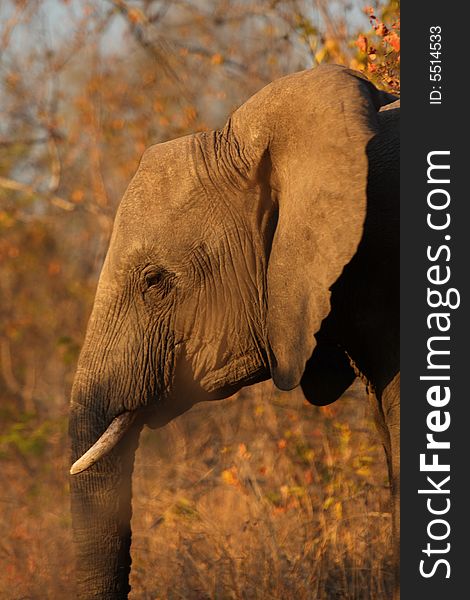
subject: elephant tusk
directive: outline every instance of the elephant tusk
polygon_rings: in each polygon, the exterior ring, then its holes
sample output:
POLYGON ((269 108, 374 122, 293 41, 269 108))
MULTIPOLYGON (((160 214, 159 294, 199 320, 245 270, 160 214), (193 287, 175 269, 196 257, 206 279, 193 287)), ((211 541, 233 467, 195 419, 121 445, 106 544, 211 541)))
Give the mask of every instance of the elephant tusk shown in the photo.
POLYGON ((136 414, 135 412, 125 412, 113 419, 113 420, 106 430, 87 452, 76 461, 72 466, 70 470, 70 474, 74 475, 87 469, 112 450, 128 430, 134 421, 136 414))

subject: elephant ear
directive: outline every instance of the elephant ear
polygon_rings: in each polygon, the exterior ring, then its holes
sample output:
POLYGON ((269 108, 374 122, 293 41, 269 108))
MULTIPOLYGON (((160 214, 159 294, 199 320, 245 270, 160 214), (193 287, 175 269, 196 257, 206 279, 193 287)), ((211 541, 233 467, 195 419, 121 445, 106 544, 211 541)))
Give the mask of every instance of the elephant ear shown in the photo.
POLYGON ((255 160, 255 154, 268 151, 271 162, 271 186, 273 199, 278 205, 278 220, 272 243, 267 272, 268 305, 267 312, 267 333, 272 377, 278 388, 287 390, 297 386, 315 346, 314 336, 330 309, 330 288, 354 254, 361 238, 367 203, 366 193, 368 169, 367 145, 378 130, 377 112, 381 105, 391 103, 395 98, 378 90, 360 74, 342 67, 331 65, 297 73, 279 80, 263 89, 233 115, 241 155, 255 160))

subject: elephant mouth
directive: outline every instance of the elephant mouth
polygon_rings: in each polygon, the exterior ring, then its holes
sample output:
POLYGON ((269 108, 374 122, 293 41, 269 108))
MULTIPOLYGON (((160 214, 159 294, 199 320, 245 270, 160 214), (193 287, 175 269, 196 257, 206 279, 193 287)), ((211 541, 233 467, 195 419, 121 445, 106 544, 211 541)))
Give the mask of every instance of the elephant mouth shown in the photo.
MULTIPOLYGON (((226 365, 205 375, 200 382, 201 386, 209 397, 204 399, 215 400, 228 397, 243 387, 269 379, 270 375, 264 359, 258 351, 254 350, 235 358, 226 365)), ((122 413, 115 417, 101 437, 73 464, 70 470, 70 474, 75 475, 89 468, 112 450, 125 435, 132 426, 138 415, 144 416, 150 427, 155 424, 162 425, 150 416, 155 409, 151 411, 134 410, 122 413)), ((179 409, 174 412, 173 417, 190 407, 185 404, 179 409)))
POLYGON ((208 394, 215 394, 219 399, 225 397, 234 393, 243 387, 269 379, 270 374, 265 361, 258 351, 253 350, 233 359, 228 363, 219 369, 208 373, 201 379, 201 385, 208 394))

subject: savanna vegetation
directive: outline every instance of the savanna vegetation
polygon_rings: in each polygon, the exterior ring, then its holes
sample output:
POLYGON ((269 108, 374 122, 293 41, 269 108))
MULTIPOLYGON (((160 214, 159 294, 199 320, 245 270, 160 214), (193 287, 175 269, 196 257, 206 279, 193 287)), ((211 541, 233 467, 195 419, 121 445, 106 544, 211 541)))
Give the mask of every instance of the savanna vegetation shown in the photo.
MULTIPOLYGON (((399 2, 392 0, 368 6, 357 0, 233 0, 98 0, 4 0, 0 7, 0 595, 4 599, 73 599, 73 553, 69 519, 67 413, 70 388, 117 204, 146 146, 192 132, 221 126, 229 113, 263 85, 280 76, 324 62, 337 62, 363 71, 380 87, 399 94, 400 27, 399 2)), ((283 393, 267 382, 244 390, 227 401, 199 405, 160 431, 145 431, 138 454, 134 485, 132 599, 270 599, 387 599, 391 586, 390 520, 385 459, 372 423, 363 386, 358 381, 337 404, 319 409, 306 404, 300 392, 283 393)))

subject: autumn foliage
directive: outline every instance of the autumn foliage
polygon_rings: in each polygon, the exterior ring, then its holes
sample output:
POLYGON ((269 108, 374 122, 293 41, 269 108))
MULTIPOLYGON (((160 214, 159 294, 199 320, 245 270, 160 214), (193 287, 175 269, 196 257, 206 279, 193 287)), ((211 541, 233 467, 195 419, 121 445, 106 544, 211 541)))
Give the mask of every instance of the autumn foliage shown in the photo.
MULTIPOLYGON (((0 598, 73 598, 72 552, 68 503, 67 409, 71 382, 117 206, 146 146, 197 131, 221 127, 228 114, 262 86, 280 76, 324 62, 338 62, 363 71, 378 85, 392 92, 399 92, 400 23, 398 2, 390 1, 367 8, 360 2, 287 0, 175 2, 160 0, 6 0, 0 4, 0 496, 0 598)), ((389 521, 384 461, 360 386, 331 408, 317 409, 304 404, 300 392, 280 393, 268 383, 245 390, 224 404, 201 405, 164 430, 145 434, 138 455, 135 486, 133 598, 299 598, 386 598, 390 586, 389 521)))
POLYGON ((400 89, 400 21, 397 2, 391 2, 381 9, 377 17, 375 9, 369 6, 364 9, 369 18, 372 29, 367 33, 360 33, 355 43, 359 51, 358 60, 374 83, 390 92, 399 93, 400 89))

